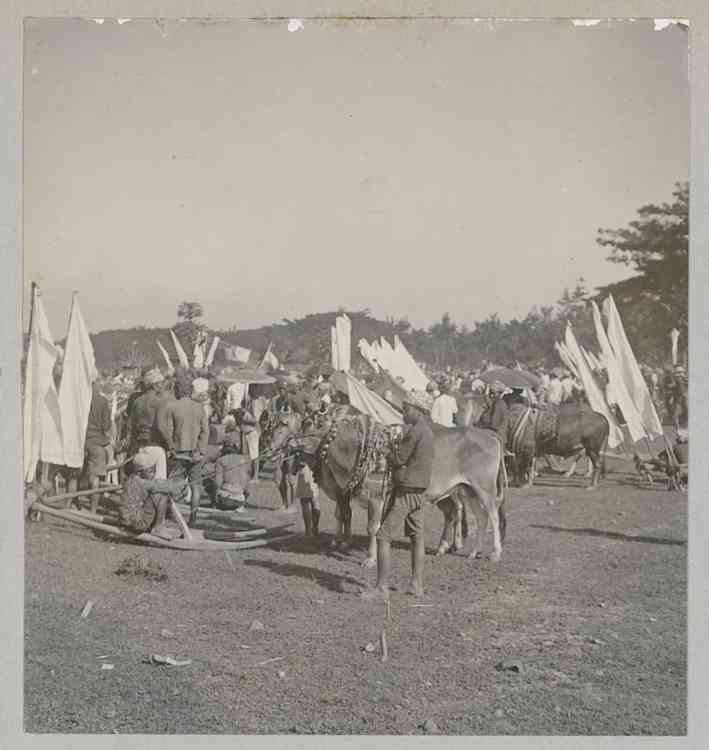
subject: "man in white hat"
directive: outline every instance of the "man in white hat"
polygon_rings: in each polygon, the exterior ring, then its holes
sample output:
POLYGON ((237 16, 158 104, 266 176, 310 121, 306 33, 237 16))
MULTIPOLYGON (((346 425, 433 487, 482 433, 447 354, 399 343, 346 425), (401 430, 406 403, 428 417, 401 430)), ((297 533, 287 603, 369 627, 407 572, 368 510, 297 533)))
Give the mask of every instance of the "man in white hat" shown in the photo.
POLYGON ((191 511, 189 525, 195 524, 199 507, 202 489, 202 469, 209 439, 209 426, 204 404, 209 399, 209 382, 203 378, 197 378, 192 383, 192 391, 190 395, 185 394, 178 400, 167 403, 158 413, 158 427, 171 461, 170 477, 188 477, 191 491, 191 511))
POLYGON ((132 472, 126 481, 118 502, 119 516, 122 524, 133 531, 140 533, 148 532, 163 539, 172 539, 179 536, 179 531, 171 528, 165 523, 168 499, 168 495, 179 496, 184 488, 184 482, 154 479, 155 457, 147 453, 138 453, 132 460, 132 472))
POLYGON ((167 464, 165 447, 165 442, 158 428, 157 417, 160 410, 166 403, 167 399, 163 389, 164 383, 164 377, 157 367, 148 371, 143 378, 145 392, 134 401, 130 417, 130 432, 132 440, 131 453, 141 452, 151 454, 155 459, 155 478, 159 480, 167 478, 167 464))

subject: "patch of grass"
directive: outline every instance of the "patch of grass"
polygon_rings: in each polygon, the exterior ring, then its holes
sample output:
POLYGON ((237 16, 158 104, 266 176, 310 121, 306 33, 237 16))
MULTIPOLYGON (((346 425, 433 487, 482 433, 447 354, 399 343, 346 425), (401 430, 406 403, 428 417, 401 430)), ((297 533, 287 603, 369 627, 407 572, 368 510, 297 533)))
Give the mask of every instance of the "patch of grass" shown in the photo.
POLYGON ((168 576, 160 564, 151 560, 146 563, 140 555, 134 554, 122 560, 114 572, 118 576, 142 577, 160 582, 168 581, 168 576))

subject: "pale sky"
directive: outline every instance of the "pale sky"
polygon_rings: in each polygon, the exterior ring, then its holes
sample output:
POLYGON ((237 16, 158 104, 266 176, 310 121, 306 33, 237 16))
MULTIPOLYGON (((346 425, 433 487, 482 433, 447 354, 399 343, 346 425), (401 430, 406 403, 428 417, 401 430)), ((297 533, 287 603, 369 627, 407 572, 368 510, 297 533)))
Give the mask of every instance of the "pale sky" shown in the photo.
POLYGON ((595 243, 597 227, 625 227, 642 204, 670 200, 674 182, 689 178, 688 34, 675 27, 656 33, 651 21, 574 28, 570 21, 490 22, 432 20, 305 21, 303 29, 291 34, 286 21, 130 22, 46 19, 28 22, 25 31, 24 126, 24 235, 26 283, 38 281, 55 338, 64 336, 72 290, 78 290, 89 330, 173 324, 180 300, 201 301, 209 326, 249 328, 325 310, 370 308, 375 316, 407 317, 416 326, 429 326, 445 311, 468 326, 496 311, 504 319, 525 315, 533 304, 550 304, 581 275, 593 287, 627 276, 630 271, 605 261, 606 251, 595 243))

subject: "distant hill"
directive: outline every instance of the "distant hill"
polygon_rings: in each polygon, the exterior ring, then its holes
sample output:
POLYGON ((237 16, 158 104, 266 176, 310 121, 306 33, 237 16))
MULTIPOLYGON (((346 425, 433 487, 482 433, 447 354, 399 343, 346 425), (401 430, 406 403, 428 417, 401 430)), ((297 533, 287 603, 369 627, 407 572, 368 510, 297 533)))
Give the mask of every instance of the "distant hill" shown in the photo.
MULTIPOLYGON (((313 314, 294 320, 284 319, 280 322, 254 329, 223 331, 209 329, 210 339, 216 334, 221 340, 214 359, 216 364, 225 363, 224 346, 238 345, 252 350, 252 361, 258 362, 271 342, 276 355, 286 367, 330 361, 330 329, 340 311, 313 314)), ((173 361, 177 360, 169 329, 137 327, 123 330, 107 330, 91 335, 98 368, 104 370, 133 366, 140 367, 152 364, 164 364, 164 359, 157 345, 159 339, 173 361)), ((379 320, 370 316, 367 311, 346 312, 352 323, 352 362, 354 368, 364 363, 357 346, 360 337, 369 341, 383 335, 391 342, 396 333, 415 357, 420 357, 413 332, 407 332, 407 324, 379 320)), ((191 351, 187 341, 180 340, 190 358, 191 351)))

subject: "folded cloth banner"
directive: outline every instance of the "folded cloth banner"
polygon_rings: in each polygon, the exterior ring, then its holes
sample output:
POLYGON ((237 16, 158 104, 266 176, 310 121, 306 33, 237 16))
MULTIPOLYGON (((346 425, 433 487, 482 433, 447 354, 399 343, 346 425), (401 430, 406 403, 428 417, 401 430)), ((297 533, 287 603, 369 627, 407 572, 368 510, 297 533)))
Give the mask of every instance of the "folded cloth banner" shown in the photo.
POLYGON ((345 313, 336 318, 336 342, 338 367, 335 369, 343 370, 348 372, 351 368, 351 321, 345 313))
POLYGON ((603 311, 607 319, 607 336, 619 367, 620 374, 640 416, 645 430, 650 437, 658 437, 663 436, 663 429, 646 384, 629 343, 612 295, 610 295, 603 301, 603 311))
POLYGON ((275 355, 272 350, 272 344, 269 344, 268 348, 259 366, 259 369, 266 367, 276 370, 280 369, 280 364, 278 359, 275 355))
POLYGON ((180 343, 177 337, 171 328, 170 332, 180 365, 185 368, 189 370, 189 362, 186 353, 180 343))
POLYGON ((583 386, 590 405, 593 410, 604 415, 609 423, 609 430, 608 445, 612 450, 623 444, 623 434, 608 407, 603 393, 595 380, 574 336, 571 326, 567 324, 565 335, 565 343, 568 352, 577 366, 580 380, 583 386))
POLYGON ((78 294, 74 293, 70 317, 59 395, 64 454, 64 465, 75 468, 82 467, 84 462, 84 445, 89 412, 92 396, 92 385, 97 376, 93 347, 78 303, 78 294))
POLYGON ((379 366, 373 354, 372 349, 368 342, 363 338, 358 341, 358 347, 362 356, 373 369, 377 374, 379 371, 379 366))
POLYGON ((671 342, 671 351, 672 365, 675 366, 677 365, 678 355, 678 342, 680 334, 679 329, 673 328, 670 334, 671 342))
POLYGON ((170 359, 167 352, 159 340, 158 339, 157 344, 165 360, 168 372, 170 374, 174 373, 174 368, 170 359))
POLYGON ((339 349, 337 343, 337 331, 336 326, 330 326, 330 337, 331 359, 331 365, 333 370, 337 371, 340 369, 339 364, 339 349))
POLYGON ((206 359, 205 366, 208 367, 212 365, 218 344, 220 340, 219 336, 215 336, 212 341, 208 354, 206 359))
POLYGON ((603 356, 610 385, 614 393, 621 411, 626 421, 632 440, 636 442, 643 439, 646 435, 642 420, 626 387, 609 341, 602 324, 600 312, 596 303, 592 300, 592 311, 596 333, 603 356))
POLYGON ((428 382, 428 378, 397 335, 394 336, 394 351, 402 370, 401 374, 404 378, 405 383, 408 388, 418 391, 424 391, 428 382))
POLYGON ((235 346, 229 346, 225 347, 225 358, 230 361, 240 362, 245 364, 249 362, 251 355, 251 350, 237 345, 235 346))
POLYGON ((38 461, 42 458, 42 452, 51 454, 59 463, 63 463, 63 452, 61 434, 61 421, 58 398, 53 377, 53 369, 59 353, 53 342, 46 314, 41 299, 38 287, 34 286, 33 291, 30 338, 26 361, 24 391, 23 416, 24 427, 23 438, 24 451, 23 460, 24 481, 31 482, 34 478, 38 461))
POLYGON ((341 371, 333 373, 331 379, 332 385, 348 395, 350 404, 363 414, 367 414, 380 423, 386 425, 403 423, 402 415, 381 397, 369 389, 362 383, 348 373, 341 371))
POLYGON ((572 373, 576 379, 580 379, 577 366, 567 348, 563 342, 555 342, 554 347, 559 355, 561 360, 572 373))

